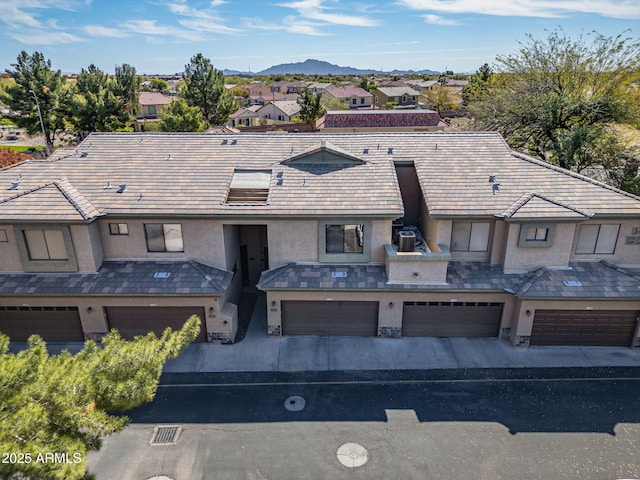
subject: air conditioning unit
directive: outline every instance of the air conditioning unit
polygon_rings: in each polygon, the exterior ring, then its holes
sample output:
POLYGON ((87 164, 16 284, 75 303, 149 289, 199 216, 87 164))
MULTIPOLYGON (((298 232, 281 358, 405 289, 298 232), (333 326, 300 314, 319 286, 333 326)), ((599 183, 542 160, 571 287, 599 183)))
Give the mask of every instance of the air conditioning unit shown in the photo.
POLYGON ((416 237, 415 233, 412 231, 400 230, 398 233, 398 252, 415 252, 416 237))

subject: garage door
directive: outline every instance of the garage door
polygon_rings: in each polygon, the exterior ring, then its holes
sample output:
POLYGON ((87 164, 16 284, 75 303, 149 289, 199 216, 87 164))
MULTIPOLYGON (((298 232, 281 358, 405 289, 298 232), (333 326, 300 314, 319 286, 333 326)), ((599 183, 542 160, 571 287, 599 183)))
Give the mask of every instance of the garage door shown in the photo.
POLYGON ((530 345, 580 345, 603 346, 631 346, 635 332, 639 311, 605 310, 536 310, 534 319, 530 345))
POLYGON ((114 328, 119 331, 123 338, 130 339, 138 335, 144 335, 152 331, 159 337, 168 326, 175 330, 180 329, 191 315, 198 315, 201 320, 201 327, 199 335, 196 341, 206 341, 206 333, 204 308, 198 307, 107 307, 106 312, 110 330, 114 328))
POLYGON ((402 336, 464 337, 498 337, 502 313, 503 303, 475 302, 405 302, 403 308, 403 319, 402 336))
POLYGON ((322 301, 318 302, 306 301, 282 301, 282 323, 283 335, 332 335, 355 336, 376 336, 378 320, 378 302, 322 301))
POLYGON ((0 331, 8 336, 13 341, 26 341, 31 334, 39 334, 45 341, 54 342, 85 341, 79 314, 77 307, 63 307, 0 307, 0 331))

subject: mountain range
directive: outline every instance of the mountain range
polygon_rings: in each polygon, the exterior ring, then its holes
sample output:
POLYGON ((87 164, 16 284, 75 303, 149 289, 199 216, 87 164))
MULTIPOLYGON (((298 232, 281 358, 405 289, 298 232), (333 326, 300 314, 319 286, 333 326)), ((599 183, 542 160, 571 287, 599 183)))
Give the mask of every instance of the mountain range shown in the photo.
MULTIPOLYGON (((440 72, 426 69, 418 71, 410 70, 403 71, 397 70, 383 72, 379 70, 369 69, 360 69, 340 66, 324 61, 313 59, 308 59, 303 62, 281 64, 273 66, 259 72, 250 72, 251 75, 299 74, 302 75, 363 75, 382 74, 437 74, 440 72)), ((226 75, 232 75, 247 74, 247 72, 242 72, 226 69, 222 72, 226 75)))

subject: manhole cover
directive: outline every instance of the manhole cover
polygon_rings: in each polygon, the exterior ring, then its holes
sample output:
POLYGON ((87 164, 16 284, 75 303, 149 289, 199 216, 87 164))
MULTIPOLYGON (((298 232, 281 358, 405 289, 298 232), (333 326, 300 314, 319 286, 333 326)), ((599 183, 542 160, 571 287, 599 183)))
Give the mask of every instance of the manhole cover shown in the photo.
POLYGON ((293 411, 294 412, 303 410, 305 408, 306 402, 304 398, 300 396, 291 396, 286 399, 284 404, 285 408, 289 411, 293 411))
POLYGON ((336 453, 339 462, 346 467, 353 468, 362 466, 366 464, 368 460, 368 451, 361 445, 356 443, 351 442, 343 444, 339 447, 336 453))
POLYGON ((149 445, 173 445, 175 444, 180 433, 182 427, 173 425, 174 426, 158 426, 154 427, 154 431, 149 445))

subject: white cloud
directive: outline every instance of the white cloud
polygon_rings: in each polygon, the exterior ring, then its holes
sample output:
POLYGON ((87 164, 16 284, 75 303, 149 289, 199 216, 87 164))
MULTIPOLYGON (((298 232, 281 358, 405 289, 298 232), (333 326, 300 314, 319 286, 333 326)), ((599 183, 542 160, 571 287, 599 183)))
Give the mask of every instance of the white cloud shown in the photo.
POLYGON ((446 19, 440 16, 431 14, 426 14, 421 16, 427 23, 435 25, 448 26, 453 26, 460 25, 460 22, 454 20, 446 19))
POLYGON ((220 23, 214 20, 206 18, 196 18, 192 19, 187 19, 179 20, 179 23, 186 28, 197 31, 225 34, 232 34, 240 32, 241 30, 223 25, 220 23))
POLYGON ((364 16, 350 15, 342 13, 334 13, 334 9, 326 6, 326 0, 301 0, 293 2, 277 4, 278 6, 293 9, 297 11, 300 17, 311 20, 323 22, 328 24, 352 26, 367 27, 377 26, 379 23, 375 20, 364 16))
POLYGON ((279 31, 284 31, 290 33, 314 36, 321 36, 326 35, 317 28, 318 25, 311 22, 306 21, 294 16, 287 16, 282 19, 282 23, 278 24, 265 22, 261 19, 253 18, 255 19, 246 18, 242 19, 245 27, 254 30, 279 31))
POLYGON ((83 41, 83 39, 72 34, 64 32, 55 32, 43 30, 32 30, 24 34, 25 33, 10 32, 9 35, 23 44, 30 45, 50 45, 68 43, 74 43, 83 41))
POLYGON ((573 13, 585 13, 596 14, 606 17, 634 19, 640 18, 640 8, 635 0, 516 0, 506 1, 484 0, 397 0, 397 3, 414 10, 422 10, 453 14, 479 14, 499 16, 544 17, 550 18, 566 16, 573 13))
POLYGON ((87 34, 94 37, 121 38, 129 36, 129 33, 125 32, 122 28, 111 28, 98 25, 87 25, 82 27, 83 31, 87 34))
POLYGON ((179 23, 186 28, 201 32, 208 32, 226 34, 231 34, 240 32, 241 30, 224 25, 223 20, 214 9, 218 6, 223 5, 226 1, 216 0, 211 1, 208 8, 198 9, 189 5, 186 0, 176 0, 166 5, 170 12, 181 17, 187 17, 187 19, 178 20, 179 23))
POLYGON ((123 23, 122 25, 128 32, 144 35, 163 37, 173 37, 190 41, 201 41, 203 38, 200 33, 169 26, 161 25, 157 25, 155 20, 130 20, 123 23))

